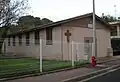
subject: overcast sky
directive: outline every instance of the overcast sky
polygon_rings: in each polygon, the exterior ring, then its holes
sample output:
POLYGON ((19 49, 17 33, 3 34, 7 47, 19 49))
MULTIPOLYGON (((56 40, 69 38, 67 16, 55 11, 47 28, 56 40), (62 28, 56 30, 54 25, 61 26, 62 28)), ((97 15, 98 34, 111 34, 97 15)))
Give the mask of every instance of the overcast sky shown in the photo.
MULTIPOLYGON (((45 17, 50 19, 54 21, 62 20, 68 18, 80 15, 87 13, 93 12, 92 11, 92 0, 29 0, 31 7, 31 9, 30 14, 37 17, 43 18, 45 17)), ((115 9, 116 11, 116 16, 118 16, 119 15, 120 17, 120 0, 95 0, 96 8, 96 14, 100 16, 102 15, 102 13, 113 15, 115 16, 115 9), (116 8, 113 6, 116 5, 116 8)))

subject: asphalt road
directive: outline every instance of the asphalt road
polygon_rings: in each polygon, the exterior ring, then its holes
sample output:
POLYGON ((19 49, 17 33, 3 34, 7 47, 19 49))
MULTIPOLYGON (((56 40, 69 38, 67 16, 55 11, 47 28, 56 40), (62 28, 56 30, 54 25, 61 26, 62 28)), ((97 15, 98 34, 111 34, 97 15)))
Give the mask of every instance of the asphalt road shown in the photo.
POLYGON ((99 77, 93 79, 89 81, 86 82, 120 82, 120 70, 118 70, 113 72, 112 72, 99 77))

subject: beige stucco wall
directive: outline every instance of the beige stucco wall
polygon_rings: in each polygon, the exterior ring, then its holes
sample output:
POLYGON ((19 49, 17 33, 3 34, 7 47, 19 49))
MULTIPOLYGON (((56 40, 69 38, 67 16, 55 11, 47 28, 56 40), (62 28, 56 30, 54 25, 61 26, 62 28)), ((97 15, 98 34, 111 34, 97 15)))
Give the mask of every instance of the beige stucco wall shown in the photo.
MULTIPOLYGON (((18 36, 17 35, 15 39, 16 39, 15 44, 16 44, 15 46, 12 45, 12 36, 11 39, 10 39, 11 41, 10 41, 11 42, 11 46, 8 46, 8 42, 6 41, 6 43, 7 45, 6 45, 6 53, 10 53, 15 55, 15 54, 19 56, 27 56, 27 57, 37 57, 37 55, 39 55, 39 46, 34 44, 34 37, 33 36, 34 36, 34 33, 32 32, 30 33, 30 44, 29 44, 30 46, 26 46, 26 39, 25 39, 25 35, 24 34, 22 35, 22 45, 19 45, 19 42, 18 42, 18 36)), ((6 40, 7 40, 7 39, 6 40)))
POLYGON ((108 48, 111 48, 111 44, 110 35, 110 31, 106 29, 100 29, 98 30, 97 31, 97 53, 98 51, 97 56, 100 57, 104 57, 109 55, 108 52, 108 48))
MULTIPOLYGON (((46 45, 46 31, 45 29, 41 30, 40 31, 40 37, 42 40, 42 45, 41 43, 42 49, 42 55, 44 59, 62 59, 61 46, 61 27, 54 27, 53 30, 53 35, 52 33, 53 40, 53 44, 51 45, 46 45)), ((22 44, 20 47, 18 41, 18 36, 16 36, 16 46, 12 46, 12 37, 11 40, 11 46, 8 46, 8 42, 7 40, 9 39, 6 39, 6 53, 10 53, 15 55, 15 54, 20 56, 24 56, 31 57, 39 58, 40 52, 40 45, 35 45, 34 36, 34 32, 30 32, 30 45, 28 46, 26 46, 26 41, 25 34, 22 35, 22 44)))
POLYGON ((53 40, 53 44, 51 45, 46 45, 46 34, 44 29, 44 33, 43 37, 44 35, 43 40, 42 49, 43 53, 42 51, 43 55, 43 58, 46 59, 56 59, 61 60, 62 58, 61 45, 62 45, 61 42, 61 27, 54 27, 53 30, 53 35, 52 33, 53 40))
POLYGON ((72 34, 73 30, 72 27, 66 27, 62 26, 62 36, 61 34, 62 38, 62 50, 63 60, 71 60, 72 50, 71 51, 72 45, 71 44, 73 35, 72 34), (67 36, 66 38, 65 34, 67 30, 69 30, 71 34, 70 38, 69 39, 69 44, 67 41, 67 36))
POLYGON ((99 29, 96 30, 97 42, 97 53, 98 51, 97 56, 100 57, 104 57, 110 55, 112 56, 114 54, 110 53, 112 54, 108 54, 108 48, 111 48, 111 35, 110 34, 111 30, 109 29, 110 28, 97 21, 96 25, 97 23, 97 28, 99 29))
MULTIPOLYGON (((91 37, 93 36, 92 32, 93 32, 91 27, 88 27, 88 24, 92 24, 92 17, 86 17, 88 18, 83 18, 83 19, 72 21, 63 25, 63 26, 67 28, 67 29, 72 27, 72 32, 71 30, 72 36, 70 37, 74 40, 72 41, 78 42, 79 46, 78 44, 78 49, 80 49, 79 52, 78 52, 74 50, 74 55, 75 53, 74 58, 78 59, 77 58, 79 57, 81 59, 87 59, 87 57, 88 56, 84 55, 84 37, 91 37), (75 51, 76 52, 79 54, 81 55, 76 55, 75 51)), ((96 28, 97 43, 97 53, 98 57, 104 57, 108 55, 108 48, 111 48, 110 32, 110 27, 107 26, 103 23, 97 20, 96 21, 96 26, 97 30, 96 28)), ((73 46, 76 47, 76 45, 73 46)))
MULTIPOLYGON (((110 33, 109 29, 98 29, 96 30, 97 40, 97 56, 100 57, 104 57, 108 55, 107 52, 108 52, 108 48, 111 47, 110 37, 110 33)), ((92 37, 93 36, 92 33, 92 29, 84 28, 77 27, 73 27, 74 29, 74 41, 79 43, 79 48, 80 46, 79 50, 80 49, 79 53, 80 51, 79 57, 83 59, 87 59, 87 57, 88 56, 84 55, 84 37, 92 37), (78 36, 80 37, 75 37, 78 36)))
POLYGON ((84 48, 85 44, 84 43, 84 37, 92 37, 92 30, 87 28, 77 27, 73 27, 74 29, 74 33, 73 31, 75 45, 74 46, 75 49, 74 50, 75 58, 78 59, 86 59, 87 60, 88 59, 88 55, 85 55, 84 48), (78 45, 78 49, 77 47, 78 45), (77 36, 77 37, 76 38, 76 36, 77 36), (77 50, 77 51, 76 52, 76 50, 77 50))

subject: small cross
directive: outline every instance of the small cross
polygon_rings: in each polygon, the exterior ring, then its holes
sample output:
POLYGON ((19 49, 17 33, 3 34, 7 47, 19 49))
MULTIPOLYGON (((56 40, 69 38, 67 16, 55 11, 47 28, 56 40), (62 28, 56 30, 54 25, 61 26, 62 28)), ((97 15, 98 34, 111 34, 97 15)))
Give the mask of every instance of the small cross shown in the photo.
POLYGON ((68 29, 65 34, 65 36, 67 37, 67 41, 69 44, 71 34, 68 29))

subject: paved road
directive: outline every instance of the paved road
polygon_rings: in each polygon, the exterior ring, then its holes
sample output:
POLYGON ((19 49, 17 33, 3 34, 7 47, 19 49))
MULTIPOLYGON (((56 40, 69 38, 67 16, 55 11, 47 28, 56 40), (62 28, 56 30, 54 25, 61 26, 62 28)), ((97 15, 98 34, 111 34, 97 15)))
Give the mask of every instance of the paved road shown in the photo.
POLYGON ((113 72, 112 72, 102 76, 96 78, 86 82, 120 82, 120 70, 118 70, 113 72))

